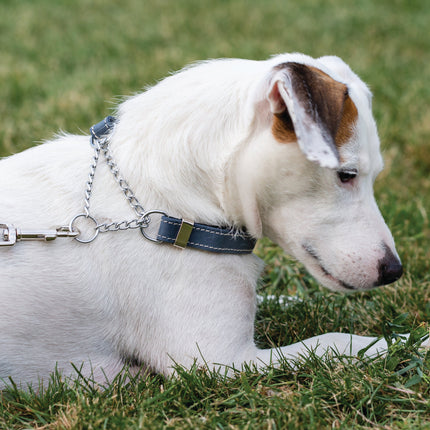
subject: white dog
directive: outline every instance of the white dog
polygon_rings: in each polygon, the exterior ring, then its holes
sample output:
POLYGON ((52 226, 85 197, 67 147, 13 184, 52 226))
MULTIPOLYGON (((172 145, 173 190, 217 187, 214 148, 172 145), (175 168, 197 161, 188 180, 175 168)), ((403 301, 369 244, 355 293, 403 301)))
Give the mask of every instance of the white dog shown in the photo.
MULTIPOLYGON (((262 262, 251 252, 255 239, 267 236, 300 261, 319 282, 334 291, 365 290, 396 281, 403 272, 391 235, 374 201, 372 185, 383 166, 377 132, 371 109, 371 94, 365 84, 337 57, 312 58, 299 54, 284 54, 265 61, 215 60, 189 67, 120 105, 113 128, 109 121, 94 129, 93 145, 101 158, 95 173, 95 161, 85 187, 94 151, 87 136, 65 136, 0 161, 0 266, 0 378, 7 382, 9 377, 22 384, 46 381, 56 366, 67 376, 73 374, 72 363, 101 383, 111 380, 126 364, 145 367, 169 375, 174 362, 187 366, 197 361, 239 367, 244 363, 269 364, 281 356, 294 359, 312 349, 319 355, 332 348, 339 352, 353 355, 376 339, 333 332, 274 350, 258 350, 254 343, 255 289, 262 262), (34 229, 44 241, 23 242, 35 235, 34 229), (70 225, 57 231, 40 231, 62 225, 70 225)), ((366 351, 369 356, 387 347, 382 339, 366 351)))

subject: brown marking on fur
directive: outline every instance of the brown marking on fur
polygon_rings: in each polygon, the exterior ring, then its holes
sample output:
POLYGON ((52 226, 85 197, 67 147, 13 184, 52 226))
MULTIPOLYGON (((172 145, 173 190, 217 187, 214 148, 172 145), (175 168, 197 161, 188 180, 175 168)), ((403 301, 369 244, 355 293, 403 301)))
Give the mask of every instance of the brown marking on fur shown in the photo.
POLYGON ((354 128, 355 123, 357 122, 358 114, 357 108, 351 98, 347 94, 343 107, 342 118, 336 133, 335 142, 336 146, 339 148, 344 144, 348 142, 352 136, 354 128))
MULTIPOLYGON (((278 69, 288 68, 292 83, 293 91, 298 99, 315 122, 319 122, 326 132, 330 134, 334 142, 338 148, 344 144, 351 138, 354 124, 357 119, 358 113, 355 105, 350 98, 348 94, 348 89, 346 85, 335 80, 325 73, 317 68, 296 63, 287 63, 277 66, 278 69)), ((280 142, 293 142, 297 140, 295 135, 293 123, 286 107, 283 113, 273 114, 272 132, 276 140, 280 142)))
POLYGON ((297 139, 292 121, 287 109, 283 112, 278 114, 274 114, 273 117, 272 128, 272 132, 276 140, 282 143, 288 142, 292 142, 297 141, 297 139))

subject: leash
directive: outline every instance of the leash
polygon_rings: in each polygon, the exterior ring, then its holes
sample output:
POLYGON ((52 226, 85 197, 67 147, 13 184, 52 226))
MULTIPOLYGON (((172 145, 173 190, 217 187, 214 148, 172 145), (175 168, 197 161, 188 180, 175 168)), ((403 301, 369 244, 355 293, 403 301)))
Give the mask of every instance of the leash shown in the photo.
POLYGON ((84 204, 84 211, 74 216, 68 225, 48 230, 22 230, 10 224, 0 224, 0 246, 13 246, 19 241, 31 240, 52 241, 59 237, 66 237, 74 239, 81 243, 89 243, 95 240, 100 233, 133 229, 140 229, 144 238, 158 244, 166 243, 182 249, 191 248, 217 253, 238 254, 247 254, 252 253, 256 241, 250 234, 235 229, 196 223, 188 220, 171 217, 162 210, 156 209, 145 211, 126 181, 121 175, 118 167, 112 157, 109 147, 109 139, 116 123, 116 118, 109 116, 90 128, 90 143, 94 150, 93 158, 86 184, 84 204), (136 218, 132 220, 99 224, 95 218, 90 214, 90 201, 95 174, 99 159, 102 153, 109 168, 129 204, 136 214, 136 218), (85 238, 76 225, 79 219, 79 222, 85 221, 93 230, 90 236, 85 238), (147 230, 156 214, 160 219, 160 224, 156 236, 151 236, 147 230))

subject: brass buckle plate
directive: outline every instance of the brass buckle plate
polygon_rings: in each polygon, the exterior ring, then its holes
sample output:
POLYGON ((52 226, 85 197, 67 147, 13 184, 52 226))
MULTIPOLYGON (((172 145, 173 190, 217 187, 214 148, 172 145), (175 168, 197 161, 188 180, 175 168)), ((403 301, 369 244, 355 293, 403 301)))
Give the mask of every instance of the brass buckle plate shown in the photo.
POLYGON ((194 222, 186 220, 183 219, 176 238, 174 244, 174 246, 184 249, 187 245, 194 226, 194 222))

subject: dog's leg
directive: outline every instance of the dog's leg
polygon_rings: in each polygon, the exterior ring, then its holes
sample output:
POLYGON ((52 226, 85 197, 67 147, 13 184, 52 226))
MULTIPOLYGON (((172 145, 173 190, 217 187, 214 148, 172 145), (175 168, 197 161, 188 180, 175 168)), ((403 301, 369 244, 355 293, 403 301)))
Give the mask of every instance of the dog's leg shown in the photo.
POLYGON ((256 363, 258 366, 275 365, 282 359, 298 360, 301 357, 307 358, 312 351, 318 356, 322 356, 327 353, 331 353, 350 356, 357 356, 359 351, 371 345, 364 355, 366 357, 370 357, 387 352, 387 344, 385 340, 374 337, 361 336, 344 333, 327 333, 322 335, 317 336, 283 347, 270 349, 258 350, 256 358, 256 363))

